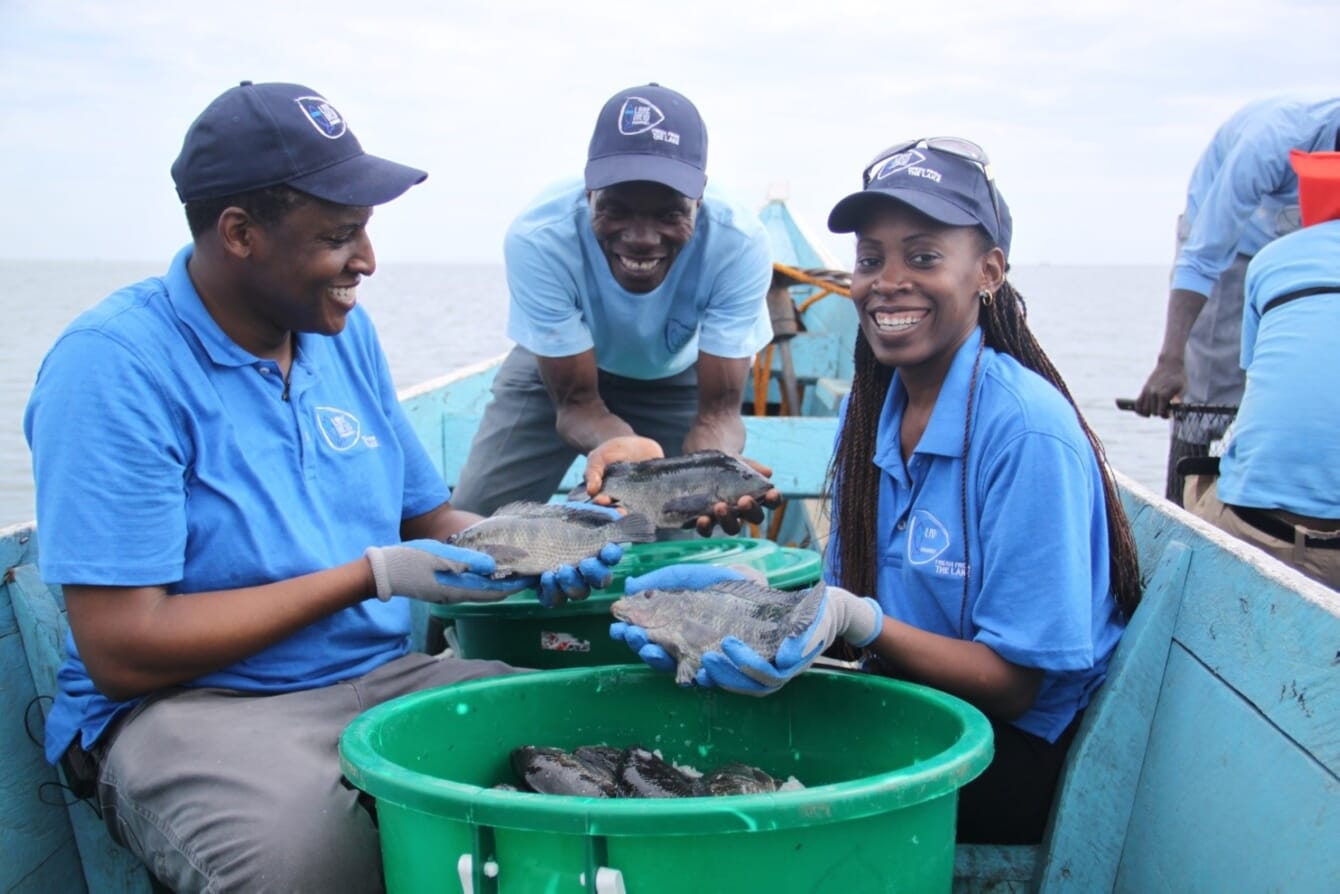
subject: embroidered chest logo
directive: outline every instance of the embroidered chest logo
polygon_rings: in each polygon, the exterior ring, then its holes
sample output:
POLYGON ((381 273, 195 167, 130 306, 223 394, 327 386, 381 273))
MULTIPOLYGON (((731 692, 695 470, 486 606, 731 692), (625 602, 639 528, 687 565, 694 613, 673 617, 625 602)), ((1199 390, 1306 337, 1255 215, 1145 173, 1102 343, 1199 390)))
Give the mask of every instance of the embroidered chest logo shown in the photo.
POLYGON ((346 125, 344 120, 340 115, 324 98, 315 96, 299 97, 295 101, 312 125, 324 136, 329 139, 339 139, 346 131, 346 125))
POLYGON ((923 509, 916 509, 911 514, 909 525, 906 550, 909 563, 913 565, 926 565, 941 556, 950 545, 949 531, 930 511, 923 509))
MULTIPOLYGON (((360 441, 361 431, 361 423, 353 414, 337 408, 319 405, 315 410, 317 426, 323 438, 332 449, 343 452, 352 448, 360 441)), ((375 446, 375 439, 361 439, 369 446, 375 446)))

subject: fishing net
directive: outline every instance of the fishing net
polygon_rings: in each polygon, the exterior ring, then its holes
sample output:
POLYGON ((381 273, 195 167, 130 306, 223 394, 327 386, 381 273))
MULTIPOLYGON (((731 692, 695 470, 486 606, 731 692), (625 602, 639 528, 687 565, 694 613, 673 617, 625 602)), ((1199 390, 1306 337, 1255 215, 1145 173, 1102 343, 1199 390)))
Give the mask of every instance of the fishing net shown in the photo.
POLYGON ((1166 498, 1179 506, 1183 505, 1184 476, 1177 472, 1179 461, 1189 457, 1216 457, 1222 455, 1231 435, 1232 424, 1237 410, 1237 406, 1194 405, 1174 404, 1173 409, 1173 422, 1166 476, 1166 498))

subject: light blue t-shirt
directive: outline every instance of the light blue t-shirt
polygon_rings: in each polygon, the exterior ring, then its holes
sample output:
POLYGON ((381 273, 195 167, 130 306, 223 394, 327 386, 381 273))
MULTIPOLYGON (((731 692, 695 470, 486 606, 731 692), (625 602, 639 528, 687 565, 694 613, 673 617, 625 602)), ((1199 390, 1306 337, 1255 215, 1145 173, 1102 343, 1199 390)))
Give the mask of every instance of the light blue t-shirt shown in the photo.
MULTIPOLYGON (((1103 485, 1097 462, 1070 403, 1049 383, 1007 355, 984 348, 977 383, 966 477, 970 551, 966 564, 963 543, 963 442, 969 385, 981 333, 979 328, 957 352, 922 438, 907 463, 902 460, 899 433, 907 397, 896 372, 878 424, 874 460, 881 470, 877 523, 883 540, 876 596, 886 614, 925 631, 986 644, 1005 660, 1046 672, 1035 704, 1012 724, 1049 741, 1056 741, 1104 680, 1108 663, 1124 627, 1110 589, 1108 532, 1103 485), (964 571, 970 576, 964 605, 964 571)), ((826 575, 835 584, 837 573, 831 549, 826 575)))
POLYGON ((1248 379, 1230 442, 1221 460, 1217 494, 1226 504, 1267 509, 1281 509, 1318 518, 1340 519, 1340 387, 1340 352, 1336 343, 1340 327, 1340 292, 1326 292, 1298 298, 1264 312, 1265 304, 1277 297, 1302 289, 1330 287, 1340 290, 1340 220, 1310 226, 1270 243, 1252 260, 1247 273, 1241 360, 1248 379))
POLYGON ((1280 218, 1291 219, 1297 202, 1297 178, 1289 162, 1289 150, 1295 148, 1309 152, 1335 150, 1340 120, 1340 97, 1315 100, 1283 96, 1257 102, 1243 108, 1219 127, 1193 172, 1188 190, 1185 220, 1189 229, 1174 266, 1172 287, 1208 295, 1219 275, 1238 253, 1253 255, 1271 240, 1297 226, 1280 218))
POLYGON ((594 348, 599 369, 630 378, 648 380, 674 376, 696 363, 699 351, 726 358, 749 358, 772 340, 771 323, 765 300, 772 274, 769 239, 756 214, 733 202, 709 182, 700 207, 693 236, 678 255, 661 285, 647 294, 630 293, 616 282, 593 233, 586 188, 579 178, 552 185, 515 219, 505 237, 504 250, 510 297, 508 336, 521 346, 542 357, 567 357, 594 348))
MULTIPOLYGON (((287 391, 276 363, 253 356, 228 338, 206 310, 187 273, 190 246, 177 255, 167 274, 121 289, 81 315, 62 334, 43 361, 25 413, 25 434, 33 453, 41 573, 49 583, 112 586, 166 585, 171 595, 261 585, 356 560, 368 546, 398 543, 400 522, 448 501, 449 492, 401 410, 370 318, 356 306, 339 336, 299 334, 287 391)), ((364 674, 408 651, 410 617, 406 599, 371 599, 322 619, 250 658, 186 684, 279 693, 318 686, 364 674)), ((72 638, 67 637, 67 659, 59 673, 60 693, 46 723, 46 755, 54 763, 76 735, 90 748, 112 719, 139 701, 112 702, 94 689, 72 638)))

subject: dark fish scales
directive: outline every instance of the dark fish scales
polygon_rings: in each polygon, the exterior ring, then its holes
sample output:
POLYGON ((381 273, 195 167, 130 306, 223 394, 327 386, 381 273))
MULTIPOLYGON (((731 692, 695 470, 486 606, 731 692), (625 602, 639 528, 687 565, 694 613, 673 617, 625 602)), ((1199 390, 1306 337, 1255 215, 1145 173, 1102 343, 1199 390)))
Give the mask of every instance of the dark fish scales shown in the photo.
POLYGON ((649 640, 659 645, 677 661, 676 681, 682 685, 690 684, 701 667, 702 656, 708 651, 719 651, 723 638, 732 636, 742 641, 766 660, 772 661, 784 638, 800 634, 813 622, 823 598, 824 583, 798 592, 777 590, 751 581, 726 581, 701 589, 652 589, 621 597, 612 604, 611 611, 617 619, 645 628, 649 640))
POLYGON ((551 504, 519 502, 503 506, 492 515, 457 533, 447 540, 452 544, 485 553, 493 557, 497 564, 496 578, 518 575, 535 575, 594 556, 608 543, 647 542, 655 540, 655 527, 646 515, 631 513, 616 520, 608 517, 603 513, 551 504))
POLYGON ((622 756, 623 750, 612 746, 596 745, 594 746, 580 746, 572 751, 573 756, 595 772, 607 775, 612 779, 617 778, 617 771, 619 762, 622 756))
POLYGON ((569 753, 559 748, 523 746, 513 750, 510 757, 513 769, 529 790, 540 793, 603 798, 611 798, 620 796, 620 787, 611 776, 598 773, 569 753))
POLYGON ((624 750, 617 769, 617 781, 623 794, 628 797, 662 798, 675 797, 692 797, 695 793, 694 783, 676 768, 652 752, 639 746, 632 746, 624 750))
MULTIPOLYGON (((772 482, 739 458, 713 449, 674 457, 634 462, 612 462, 605 470, 600 494, 609 496, 620 506, 631 512, 645 514, 660 528, 682 528, 704 515, 710 515, 714 505, 720 501, 735 506, 741 497, 749 496, 759 501, 773 488, 772 482)), ((571 494, 571 499, 584 499, 587 495, 584 487, 577 487, 571 494)))
POLYGON ((695 790, 699 795, 722 796, 776 792, 780 783, 761 769, 737 762, 732 762, 722 766, 698 780, 695 785, 695 790))

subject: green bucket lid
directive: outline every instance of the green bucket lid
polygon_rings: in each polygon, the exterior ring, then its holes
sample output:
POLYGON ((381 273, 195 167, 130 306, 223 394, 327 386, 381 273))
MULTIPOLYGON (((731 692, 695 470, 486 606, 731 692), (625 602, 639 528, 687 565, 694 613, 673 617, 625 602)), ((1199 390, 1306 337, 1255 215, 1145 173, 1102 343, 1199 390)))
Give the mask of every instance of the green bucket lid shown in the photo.
POLYGON ((534 590, 523 590, 499 602, 466 603, 430 605, 430 614, 445 618, 474 617, 526 617, 540 615, 559 617, 569 615, 608 614, 610 604, 622 595, 626 580, 666 566, 684 563, 697 563, 719 565, 744 565, 764 572, 772 586, 783 589, 812 584, 820 577, 821 557, 811 550, 779 547, 776 543, 765 539, 718 537, 662 541, 633 544, 625 547, 623 558, 613 569, 613 579, 609 587, 595 592, 589 598, 556 608, 547 608, 541 605, 534 590))

